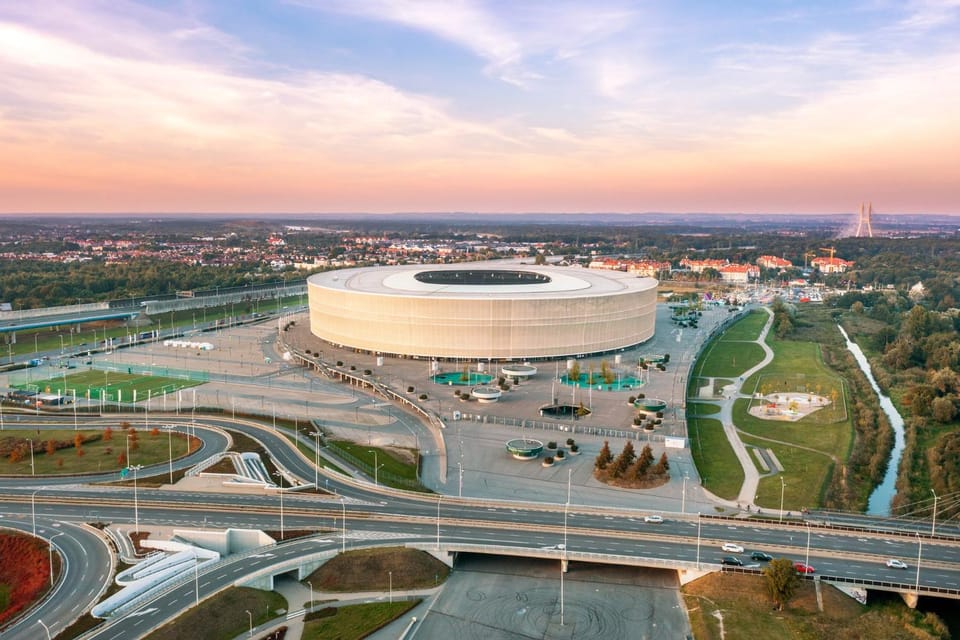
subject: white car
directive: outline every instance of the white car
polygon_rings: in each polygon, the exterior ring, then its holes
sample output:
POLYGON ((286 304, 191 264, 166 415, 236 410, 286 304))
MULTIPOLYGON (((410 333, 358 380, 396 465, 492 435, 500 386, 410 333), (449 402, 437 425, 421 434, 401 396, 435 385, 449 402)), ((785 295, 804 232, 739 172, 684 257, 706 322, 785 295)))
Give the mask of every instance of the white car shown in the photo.
POLYGON ((655 515, 648 515, 644 517, 644 523, 652 523, 659 524, 664 521, 663 516, 654 514, 655 515))
POLYGON ((886 566, 889 568, 903 569, 907 569, 908 565, 904 562, 898 559, 891 558, 886 561, 886 566))
POLYGON ((745 548, 740 545, 733 543, 724 543, 722 546, 722 550, 726 552, 733 553, 743 553, 745 548))

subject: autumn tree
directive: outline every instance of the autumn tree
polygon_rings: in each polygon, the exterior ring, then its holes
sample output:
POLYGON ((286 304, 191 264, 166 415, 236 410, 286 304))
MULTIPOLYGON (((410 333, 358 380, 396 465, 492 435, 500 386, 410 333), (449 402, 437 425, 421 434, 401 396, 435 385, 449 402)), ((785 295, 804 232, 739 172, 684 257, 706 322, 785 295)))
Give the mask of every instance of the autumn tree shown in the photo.
POLYGON ((136 450, 139 448, 138 437, 138 431, 134 428, 130 428, 128 432, 128 436, 130 443, 130 447, 132 450, 136 450))
POLYGON ((598 455, 595 460, 595 469, 600 470, 605 470, 609 464, 613 460, 613 456, 610 450, 609 443, 608 441, 604 441, 603 445, 598 455))
POLYGON ((578 362, 574 361, 572 365, 568 370, 567 379, 571 382, 576 382, 579 380, 581 373, 580 366, 578 362))
POLYGON ((46 443, 46 451, 47 455, 52 455, 56 452, 57 448, 57 442, 53 439, 49 439, 46 443))
POLYGON ((80 432, 76 432, 73 440, 75 449, 80 449, 83 444, 83 436, 80 432))
POLYGON ((118 466, 123 467, 127 466, 127 460, 126 455, 124 451, 121 451, 118 456, 118 466))
POLYGON ((107 426, 103 432, 103 441, 107 442, 111 441, 113 436, 113 431, 111 427, 107 426))
POLYGON ((635 477, 639 479, 646 476, 653 461, 652 449, 648 443, 642 449, 634 470, 635 477))
POLYGON ((17 463, 21 461, 24 457, 24 453, 20 445, 12 448, 9 454, 8 459, 11 463, 17 463))
POLYGON ((636 459, 636 453, 632 442, 628 440, 625 445, 621 453, 612 464, 609 470, 610 477, 615 478, 621 477, 634 462, 636 459))
POLYGON ((159 435, 160 432, 158 427, 153 427, 150 433, 151 437, 155 437, 159 435))
POLYGON ((786 603, 793 597, 800 585, 800 578, 790 559, 786 558, 778 558, 771 561, 763 571, 766 578, 768 592, 778 610, 782 611, 786 603))
POLYGON ((931 414, 934 420, 942 424, 951 423, 958 413, 952 396, 934 398, 931 404, 931 414))
POLYGON ((653 467, 651 471, 653 475, 661 476, 667 473, 669 469, 669 463, 666 452, 663 452, 659 460, 653 467))

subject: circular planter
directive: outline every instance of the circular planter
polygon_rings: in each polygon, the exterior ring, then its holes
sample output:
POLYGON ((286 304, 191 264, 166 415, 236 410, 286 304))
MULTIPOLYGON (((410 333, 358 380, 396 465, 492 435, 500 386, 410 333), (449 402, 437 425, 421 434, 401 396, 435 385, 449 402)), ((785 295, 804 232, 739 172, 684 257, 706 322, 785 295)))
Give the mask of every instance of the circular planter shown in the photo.
POLYGON ((470 396, 476 399, 481 403, 489 403, 496 402, 500 399, 502 392, 498 387, 484 386, 482 387, 476 387, 470 391, 470 396))
POLYGON ((511 455, 516 459, 521 460, 529 460, 537 458, 543 450, 544 446, 542 442, 537 440, 520 438, 508 441, 506 444, 506 448, 511 455))

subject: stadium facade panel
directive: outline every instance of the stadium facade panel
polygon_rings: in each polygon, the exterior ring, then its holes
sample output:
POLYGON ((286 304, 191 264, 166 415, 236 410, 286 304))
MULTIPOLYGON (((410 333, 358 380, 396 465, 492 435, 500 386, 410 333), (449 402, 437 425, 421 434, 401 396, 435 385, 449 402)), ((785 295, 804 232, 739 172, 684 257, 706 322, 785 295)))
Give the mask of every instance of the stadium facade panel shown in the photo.
POLYGON ((592 271, 577 267, 560 267, 494 263, 359 268, 327 272, 307 278, 311 333, 327 342, 380 354, 430 358, 487 359, 501 361, 555 358, 617 351, 642 343, 654 335, 657 281, 620 272, 592 271))

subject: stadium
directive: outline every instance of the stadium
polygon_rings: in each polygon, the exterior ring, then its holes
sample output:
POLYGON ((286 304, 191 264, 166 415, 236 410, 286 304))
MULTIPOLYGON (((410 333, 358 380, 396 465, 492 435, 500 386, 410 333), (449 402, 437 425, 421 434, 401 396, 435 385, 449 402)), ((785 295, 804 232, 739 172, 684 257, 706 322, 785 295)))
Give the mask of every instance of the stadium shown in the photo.
POLYGON ((471 263, 467 264, 372 267, 333 271, 310 276, 307 281, 311 334, 331 344, 382 355, 434 359, 469 359, 499 361, 547 359, 615 352, 640 344, 654 336, 657 280, 614 271, 592 271, 581 268, 495 263, 471 263))

